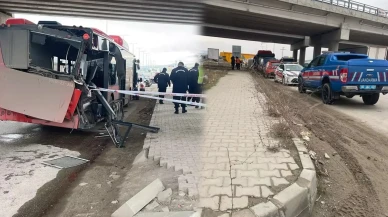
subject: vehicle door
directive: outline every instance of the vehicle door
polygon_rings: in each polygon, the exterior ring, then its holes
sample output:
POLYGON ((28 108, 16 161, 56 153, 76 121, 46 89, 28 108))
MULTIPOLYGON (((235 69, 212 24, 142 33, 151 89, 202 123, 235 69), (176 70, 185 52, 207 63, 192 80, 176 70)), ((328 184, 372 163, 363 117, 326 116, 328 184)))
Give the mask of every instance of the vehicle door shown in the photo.
POLYGON ((327 73, 327 71, 324 66, 327 58, 327 55, 323 55, 319 57, 317 64, 315 67, 314 71, 312 72, 312 76, 310 76, 310 82, 313 87, 319 87, 321 86, 321 82, 323 78, 325 75, 329 76, 327 73))
POLYGON ((320 56, 314 58, 307 67, 308 68, 304 69, 303 70, 301 73, 303 78, 304 84, 304 86, 310 87, 314 87, 311 85, 313 85, 312 80, 316 79, 315 78, 314 76, 313 78, 313 74, 316 69, 316 67, 318 63, 320 56))
POLYGON ((283 78, 284 66, 284 64, 281 64, 277 69, 277 77, 280 82, 283 78))

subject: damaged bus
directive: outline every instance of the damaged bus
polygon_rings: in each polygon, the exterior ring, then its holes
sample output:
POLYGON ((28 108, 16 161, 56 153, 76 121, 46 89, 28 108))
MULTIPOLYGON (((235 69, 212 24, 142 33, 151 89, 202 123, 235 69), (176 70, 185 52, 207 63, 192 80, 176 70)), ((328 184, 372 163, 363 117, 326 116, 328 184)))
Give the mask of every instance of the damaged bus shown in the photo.
MULTIPOLYGON (((129 50, 126 42, 119 36, 108 35, 98 29, 72 26, 64 26, 59 23, 50 21, 40 21, 37 25, 25 19, 10 18, 0 28, 0 120, 32 123, 67 128, 85 130, 92 130, 99 126, 99 123, 104 123, 107 131, 116 144, 120 143, 117 126, 121 124, 129 128, 136 125, 122 121, 124 114, 124 107, 129 104, 130 98, 115 92, 101 92, 99 88, 118 90, 136 90, 138 81, 137 72, 139 62, 129 50)), ((147 129, 147 126, 139 126, 147 129)))

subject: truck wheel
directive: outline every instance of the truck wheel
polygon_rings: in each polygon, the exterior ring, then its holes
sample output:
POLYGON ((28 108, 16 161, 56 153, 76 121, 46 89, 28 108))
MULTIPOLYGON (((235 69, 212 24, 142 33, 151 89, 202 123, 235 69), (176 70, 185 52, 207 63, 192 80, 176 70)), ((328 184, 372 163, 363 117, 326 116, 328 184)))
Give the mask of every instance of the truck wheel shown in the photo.
POLYGON ((304 87, 303 82, 301 78, 299 78, 298 81, 298 89, 299 93, 306 93, 306 89, 304 87))
POLYGON ((321 91, 322 99, 323 103, 325 104, 329 104, 329 105, 333 103, 334 101, 332 94, 332 89, 331 91, 330 83, 325 83, 322 88, 322 93, 321 91))
POLYGON ((379 99, 380 94, 378 93, 373 93, 375 94, 367 95, 362 96, 363 101, 365 105, 373 105, 377 103, 379 99))

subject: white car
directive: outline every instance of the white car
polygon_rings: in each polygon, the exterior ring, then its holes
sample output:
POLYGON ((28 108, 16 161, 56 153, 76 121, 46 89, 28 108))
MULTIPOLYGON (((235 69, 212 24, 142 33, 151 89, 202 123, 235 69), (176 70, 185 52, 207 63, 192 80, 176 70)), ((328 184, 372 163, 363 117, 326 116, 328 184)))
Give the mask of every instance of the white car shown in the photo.
POLYGON ((279 65, 275 71, 275 76, 274 81, 276 82, 280 82, 285 85, 297 85, 298 83, 298 76, 301 71, 304 68, 301 65, 292 63, 283 63, 279 65))

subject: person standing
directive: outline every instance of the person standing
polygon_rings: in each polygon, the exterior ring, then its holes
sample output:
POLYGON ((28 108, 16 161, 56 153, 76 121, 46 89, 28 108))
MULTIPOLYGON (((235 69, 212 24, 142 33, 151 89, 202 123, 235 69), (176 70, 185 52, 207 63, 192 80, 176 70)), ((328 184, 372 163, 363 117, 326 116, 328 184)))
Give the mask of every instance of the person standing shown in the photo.
POLYGON ((231 62, 232 70, 234 70, 235 66, 235 58, 233 55, 231 58, 231 62))
POLYGON ((240 70, 241 61, 238 56, 237 58, 236 56, 236 61, 235 59, 236 63, 236 69, 239 70, 240 70))
MULTIPOLYGON (((206 75, 204 73, 203 66, 199 66, 198 70, 199 72, 197 83, 198 83, 198 92, 196 93, 200 94, 203 94, 203 83, 204 79, 207 79, 206 75)), ((196 97, 195 100, 195 102, 199 103, 201 100, 201 98, 200 97, 196 97)), ((202 102, 204 105, 205 101, 205 98, 202 98, 202 102)), ((199 106, 196 106, 196 108, 199 108, 199 106)), ((202 110, 205 107, 201 107, 202 110)))
MULTIPOLYGON (((197 94, 198 92, 198 79, 199 73, 198 69, 199 65, 198 63, 195 63, 195 66, 191 69, 189 71, 188 77, 189 93, 192 94, 197 94)), ((187 101, 191 101, 195 102, 195 97, 189 97, 188 96, 187 101)))
MULTIPOLYGON (((188 70, 184 67, 184 63, 183 62, 179 62, 177 67, 172 70, 171 72, 170 79, 172 83, 173 87, 172 93, 181 93, 186 94, 186 93, 188 89, 188 70)), ((174 101, 175 113, 175 114, 179 114, 179 104, 182 108, 182 113, 186 113, 187 112, 186 108, 186 104, 182 103, 176 103, 174 101)), ((173 96, 173 99, 177 100, 186 101, 186 97, 178 96, 173 96)))
MULTIPOLYGON (((158 92, 166 92, 167 86, 170 87, 171 85, 170 81, 170 77, 167 73, 167 69, 165 68, 163 68, 162 72, 158 73, 154 78, 154 82, 157 83, 158 87, 158 92)), ((165 104, 162 102, 164 101, 160 99, 159 102, 161 104, 165 104)), ((163 98, 164 98, 164 95, 161 95, 158 97, 163 98)))

